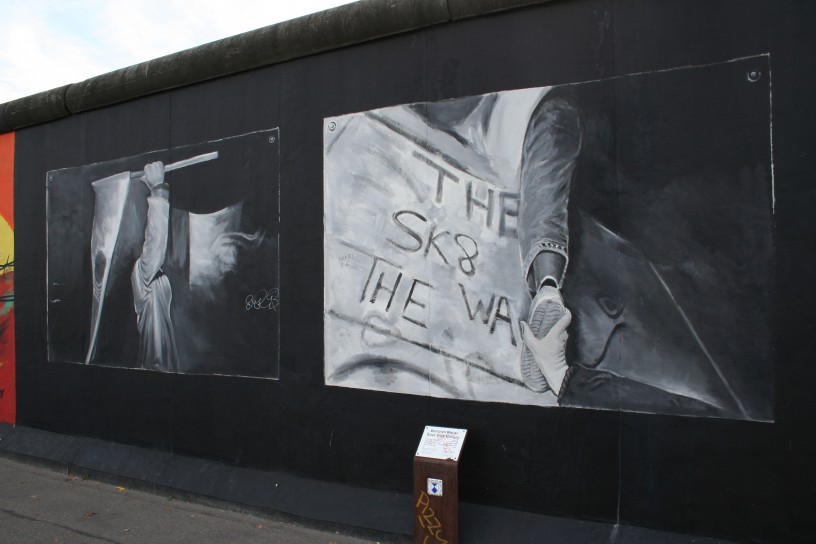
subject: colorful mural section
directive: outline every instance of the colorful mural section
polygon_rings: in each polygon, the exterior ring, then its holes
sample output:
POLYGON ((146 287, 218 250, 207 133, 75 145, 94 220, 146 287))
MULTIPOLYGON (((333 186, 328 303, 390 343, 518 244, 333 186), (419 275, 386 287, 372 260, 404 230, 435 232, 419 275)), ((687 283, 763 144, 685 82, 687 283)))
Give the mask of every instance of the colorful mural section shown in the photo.
POLYGON ((0 134, 0 423, 15 423, 16 419, 14 300, 14 203, 13 194, 15 133, 0 134))

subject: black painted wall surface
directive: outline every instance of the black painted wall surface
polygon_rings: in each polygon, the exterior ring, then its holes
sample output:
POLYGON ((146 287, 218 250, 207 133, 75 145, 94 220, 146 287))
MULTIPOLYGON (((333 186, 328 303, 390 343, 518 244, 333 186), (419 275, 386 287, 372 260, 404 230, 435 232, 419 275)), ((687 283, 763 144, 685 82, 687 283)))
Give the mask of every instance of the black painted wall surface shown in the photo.
POLYGON ((424 424, 468 428, 470 437, 459 474, 462 500, 574 517, 619 521, 676 530, 763 541, 806 542, 816 540, 816 516, 812 387, 815 380, 813 249, 816 225, 811 177, 814 69, 816 8, 809 2, 590 1, 572 0, 462 21, 297 60, 81 114, 18 131, 16 147, 16 287, 18 423, 63 433, 95 437, 309 477, 392 490, 410 490, 412 457, 424 424), (719 62, 769 52, 773 81, 773 147, 776 196, 775 423, 765 423, 455 401, 326 387, 323 374, 323 168, 323 118, 387 106, 719 62), (47 362, 46 269, 46 172, 279 127, 280 131, 280 380, 167 374, 47 362))

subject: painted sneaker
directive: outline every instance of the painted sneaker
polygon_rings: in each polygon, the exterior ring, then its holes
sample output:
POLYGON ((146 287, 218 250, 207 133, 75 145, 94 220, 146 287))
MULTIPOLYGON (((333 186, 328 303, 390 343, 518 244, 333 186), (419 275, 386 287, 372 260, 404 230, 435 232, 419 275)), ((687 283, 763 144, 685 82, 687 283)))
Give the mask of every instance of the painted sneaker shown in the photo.
MULTIPOLYGON (((552 328, 566 312, 561 293, 557 288, 550 286, 543 286, 531 302, 528 323, 531 332, 539 339, 544 338, 552 328)), ((528 388, 536 392, 544 392, 550 389, 544 375, 531 351, 524 344, 521 361, 521 373, 523 381, 528 388)))

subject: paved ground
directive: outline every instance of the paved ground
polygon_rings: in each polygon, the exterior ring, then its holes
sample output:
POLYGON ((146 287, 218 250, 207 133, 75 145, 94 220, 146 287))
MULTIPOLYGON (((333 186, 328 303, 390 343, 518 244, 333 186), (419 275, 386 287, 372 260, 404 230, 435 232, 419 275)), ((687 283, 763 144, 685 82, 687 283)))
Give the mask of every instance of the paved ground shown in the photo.
POLYGON ((170 496, 129 489, 38 466, 0 457, 0 542, 7 544, 77 544, 81 543, 150 544, 176 543, 181 544, 229 543, 239 544, 268 543, 285 544, 360 544, 377 542, 260 517, 183 501, 170 496))
MULTIPOLYGON (((101 441, 0 424, 0 544, 100 543, 137 544, 252 544, 257 543, 308 544, 405 544, 411 540, 405 533, 405 522, 411 523, 412 500, 405 495, 310 480, 280 473, 258 471, 101 441), (257 505, 268 504, 267 510, 254 510, 256 516, 238 512, 240 502, 257 505), (230 496, 235 504, 201 498, 207 497, 230 496), (347 526, 378 527, 381 532, 364 529, 353 529, 347 526), (137 490, 121 482, 140 482, 137 490), (279 484, 281 489, 268 495, 268 491, 279 484), (75 467, 68 471, 46 467, 75 467), (196 497, 191 503, 183 498, 196 497)), ((509 542, 519 544, 731 544, 735 542, 612 523, 564 518, 469 503, 460 503, 460 541, 464 544, 493 544, 509 542)))

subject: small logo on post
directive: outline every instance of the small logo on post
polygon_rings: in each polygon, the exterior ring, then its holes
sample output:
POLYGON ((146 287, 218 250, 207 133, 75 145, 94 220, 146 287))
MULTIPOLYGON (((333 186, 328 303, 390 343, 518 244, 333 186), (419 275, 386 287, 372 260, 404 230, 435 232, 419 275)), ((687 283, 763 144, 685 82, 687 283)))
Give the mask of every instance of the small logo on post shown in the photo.
POLYGON ((443 482, 441 479, 431 478, 427 478, 427 494, 431 496, 443 496, 443 482))

